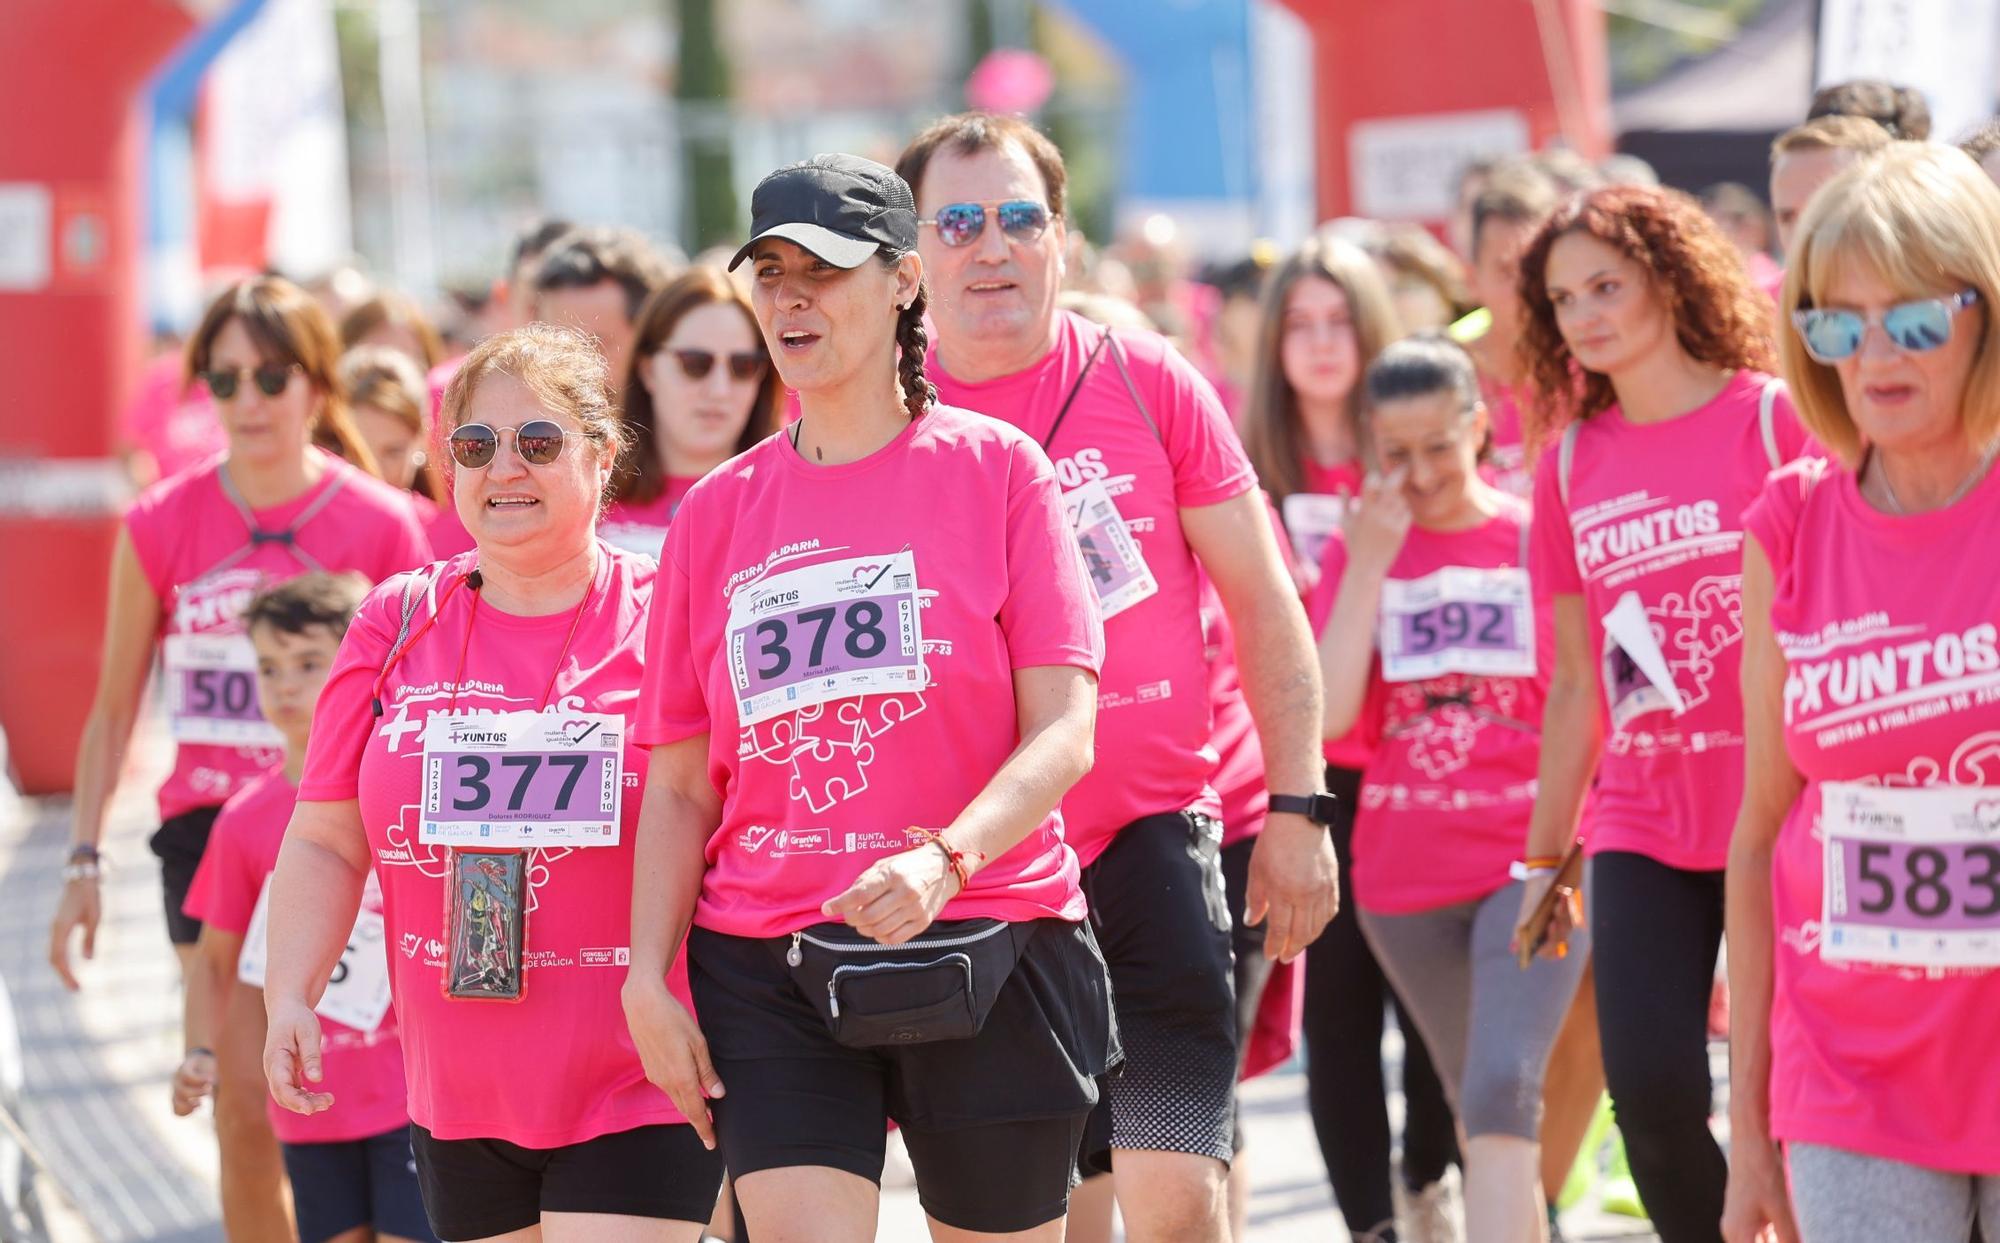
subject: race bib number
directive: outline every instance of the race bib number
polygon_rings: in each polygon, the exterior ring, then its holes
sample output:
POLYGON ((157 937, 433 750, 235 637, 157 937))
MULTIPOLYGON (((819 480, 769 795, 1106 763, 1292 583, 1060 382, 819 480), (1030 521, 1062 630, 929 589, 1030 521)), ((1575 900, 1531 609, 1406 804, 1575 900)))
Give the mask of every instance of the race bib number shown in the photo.
POLYGON ((419 837, 425 844, 490 847, 602 847, 619 845, 625 724, 621 714, 516 712, 495 715, 433 714, 424 732, 424 780, 419 837))
POLYGON ((1083 558, 1087 573, 1099 601, 1102 616, 1106 621, 1157 593, 1158 584, 1102 480, 1095 480, 1063 493, 1066 512, 1083 558))
POLYGON ((1967 786, 1883 787, 1846 783, 1822 785, 1821 831, 1825 848, 1820 956, 1827 961, 1851 961, 1922 968, 1989 968, 2000 966, 2000 790, 1967 786))
POLYGON ((727 635, 729 672, 741 723, 746 726, 814 704, 869 694, 915 692, 925 687, 919 591, 913 556, 908 550, 896 554, 831 561, 774 575, 737 590, 731 600, 727 635))
POLYGON ((1679 691, 1666 658, 1654 634, 1646 608, 1636 592, 1627 591, 1604 617, 1605 641, 1602 659, 1602 683, 1610 709, 1614 729, 1622 730, 1629 722, 1644 714, 1664 710, 1678 714, 1685 710, 1685 701, 1679 691))
POLYGON ((1344 496, 1300 492, 1286 496, 1281 508, 1283 523, 1292 541, 1296 556, 1302 565, 1318 566, 1327 543, 1340 528, 1350 500, 1344 496))
MULTIPOLYGON (((364 1032, 374 1032, 388 1012, 391 1002, 383 916, 364 904, 315 1011, 320 1016, 364 1032)), ((239 981, 260 990, 265 986, 271 877, 267 875, 245 934, 236 974, 239 981)))
POLYGON ((1450 673, 1500 677, 1532 677, 1536 670, 1534 616, 1527 572, 1519 568, 1485 569, 1446 567, 1420 579, 1385 581, 1380 609, 1378 643, 1385 681, 1394 683, 1424 680, 1450 673))
POLYGON ((226 746, 282 746, 283 736, 262 717, 257 696, 255 652, 247 635, 178 634, 168 636, 162 645, 171 732, 178 742, 226 746))

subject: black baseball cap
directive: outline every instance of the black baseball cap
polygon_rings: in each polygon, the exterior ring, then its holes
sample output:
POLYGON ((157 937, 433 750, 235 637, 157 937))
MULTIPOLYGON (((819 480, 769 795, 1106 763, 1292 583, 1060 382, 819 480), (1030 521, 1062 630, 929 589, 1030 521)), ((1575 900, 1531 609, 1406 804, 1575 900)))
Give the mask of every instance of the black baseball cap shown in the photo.
POLYGON ((731 271, 749 256, 757 243, 771 236, 791 241, 837 267, 853 270, 885 247, 898 252, 916 249, 917 224, 914 197, 907 183, 888 166, 851 154, 820 154, 768 174, 753 191, 751 238, 736 252, 729 266, 731 271))

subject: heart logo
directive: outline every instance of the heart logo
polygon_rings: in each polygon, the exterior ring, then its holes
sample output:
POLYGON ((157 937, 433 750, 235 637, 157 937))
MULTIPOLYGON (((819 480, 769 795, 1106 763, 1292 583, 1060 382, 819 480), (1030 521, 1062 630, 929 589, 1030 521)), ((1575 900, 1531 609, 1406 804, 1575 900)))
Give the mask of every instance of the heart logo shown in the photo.
POLYGON ((573 743, 580 741, 597 728, 597 724, 586 720, 567 720, 562 723, 560 728, 564 736, 573 743))
POLYGON ((852 573, 852 578, 859 581, 868 579, 885 567, 879 564, 860 564, 855 567, 852 573))

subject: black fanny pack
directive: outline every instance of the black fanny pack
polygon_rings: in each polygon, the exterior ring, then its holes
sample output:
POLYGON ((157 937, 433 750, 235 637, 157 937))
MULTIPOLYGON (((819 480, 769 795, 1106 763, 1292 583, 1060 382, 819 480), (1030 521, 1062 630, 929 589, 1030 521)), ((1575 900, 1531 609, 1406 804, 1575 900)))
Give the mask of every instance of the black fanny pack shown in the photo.
POLYGON ((991 919, 934 922, 925 933, 903 945, 886 946, 837 923, 820 924, 769 942, 782 952, 792 978, 818 1010, 835 1040, 848 1047, 867 1048, 970 1038, 979 1032, 1037 925, 991 919))

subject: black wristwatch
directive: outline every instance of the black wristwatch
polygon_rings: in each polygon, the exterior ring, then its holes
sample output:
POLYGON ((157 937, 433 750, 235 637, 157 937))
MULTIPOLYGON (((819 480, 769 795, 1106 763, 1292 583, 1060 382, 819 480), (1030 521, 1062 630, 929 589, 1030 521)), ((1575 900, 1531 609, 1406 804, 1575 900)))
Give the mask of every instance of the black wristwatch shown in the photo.
POLYGON ((1301 815, 1322 826, 1329 826, 1333 823, 1337 806, 1337 799, 1331 793, 1320 792, 1305 796, 1274 794, 1269 797, 1268 807, 1271 812, 1301 815))

